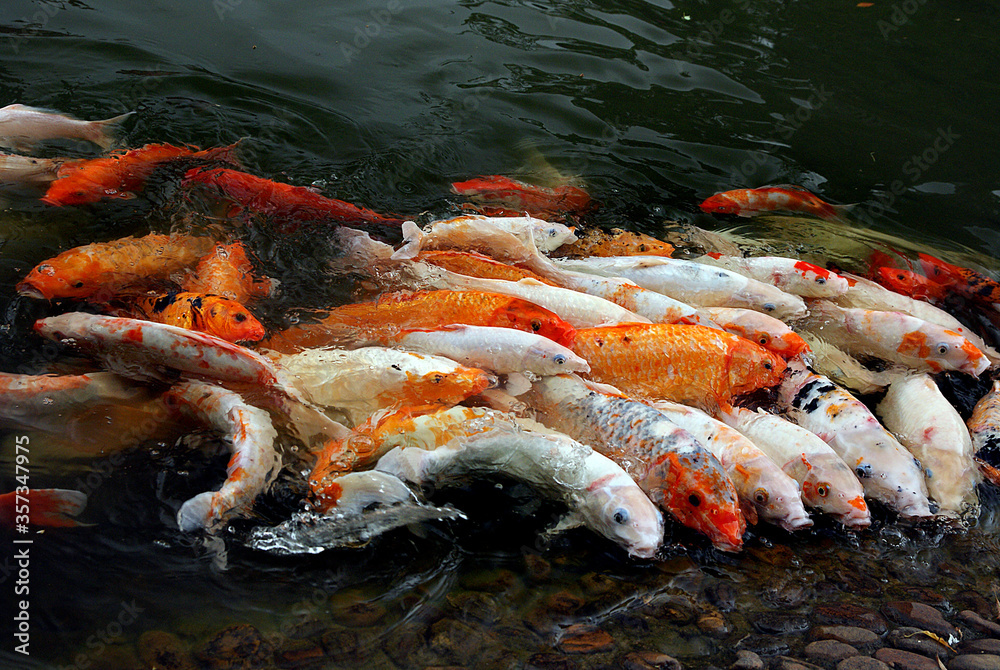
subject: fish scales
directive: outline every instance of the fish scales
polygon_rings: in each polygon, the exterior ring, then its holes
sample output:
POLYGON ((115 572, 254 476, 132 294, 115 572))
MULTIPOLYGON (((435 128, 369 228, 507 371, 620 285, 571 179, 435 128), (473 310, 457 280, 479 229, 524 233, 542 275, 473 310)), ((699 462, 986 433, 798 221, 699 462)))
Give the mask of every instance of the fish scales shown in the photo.
POLYGON ((745 522, 740 509, 736 490, 718 460, 688 432, 679 427, 651 406, 624 396, 603 392, 576 378, 563 376, 542 378, 525 397, 544 423, 594 448, 619 463, 659 506, 684 525, 706 534, 718 548, 735 552, 741 548, 745 522))
POLYGON ((629 394, 660 398, 711 408, 736 396, 778 383, 786 366, 782 359, 752 342, 731 334, 697 325, 651 324, 628 324, 624 325, 578 330, 573 349, 589 363, 591 370, 588 376, 593 380, 616 385, 629 394))
POLYGON ((927 498, 927 486, 920 464, 879 422, 863 403, 825 377, 813 373, 800 363, 792 362, 779 388, 778 401, 788 416, 801 426, 819 436, 853 469, 863 485, 867 497, 880 501, 904 517, 923 518, 931 516, 927 498))
POLYGON ((831 298, 845 293, 849 287, 848 281, 835 273, 810 263, 792 258, 772 256, 742 257, 710 253, 692 260, 697 262, 727 269, 745 276, 774 286, 788 293, 804 297, 821 298, 831 298))
POLYGON ((967 423, 973 443, 975 456, 993 467, 1000 467, 1000 382, 995 381, 990 391, 978 401, 967 423))
POLYGON ((141 296, 133 301, 129 308, 119 310, 122 314, 210 334, 231 342, 258 341, 265 336, 264 326, 241 304, 222 296, 188 292, 141 296))

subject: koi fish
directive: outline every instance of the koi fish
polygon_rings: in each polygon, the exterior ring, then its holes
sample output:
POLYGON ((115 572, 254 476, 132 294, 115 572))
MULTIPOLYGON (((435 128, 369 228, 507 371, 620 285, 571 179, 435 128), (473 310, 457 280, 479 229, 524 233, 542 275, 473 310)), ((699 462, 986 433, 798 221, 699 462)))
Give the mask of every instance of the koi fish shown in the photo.
POLYGON ((740 551, 746 521, 740 510, 737 493, 719 461, 689 433, 667 419, 662 413, 646 404, 595 386, 569 375, 544 377, 535 383, 526 397, 545 425, 564 432, 620 464, 652 501, 683 525, 705 534, 716 548, 726 551, 740 551))
POLYGON ((918 300, 927 300, 944 301, 948 295, 948 287, 909 270, 887 267, 879 267, 876 279, 880 283, 891 290, 918 300))
POLYGON ((919 260, 922 268, 927 278, 952 289, 972 300, 982 303, 993 305, 1000 302, 1000 283, 983 274, 970 269, 950 264, 927 254, 919 253, 919 260))
POLYGON ((379 409, 407 406, 439 404, 445 406, 454 405, 495 385, 496 377, 482 370, 461 365, 447 358, 381 347, 365 347, 351 350, 311 349, 292 355, 280 356, 276 361, 308 399, 321 406, 341 409, 351 417, 353 423, 358 423, 379 409))
POLYGON ((210 334, 231 342, 258 341, 266 335, 263 325, 240 303, 220 296, 186 292, 165 294, 145 296, 133 300, 128 308, 120 310, 120 314, 210 334))
POLYGON ((47 184, 55 178, 60 165, 64 162, 63 159, 49 159, 18 155, 0 153, 0 186, 9 186, 27 184, 47 184))
POLYGON ((806 313, 806 305, 800 297, 787 293, 773 286, 725 269, 685 260, 644 256, 640 257, 617 257, 553 260, 562 268, 629 279, 644 288, 658 292, 697 307, 740 307, 763 312, 780 319, 798 318, 806 313))
POLYGON ((101 372, 79 375, 35 375, 0 373, 0 418, 29 426, 33 417, 45 415, 62 415, 98 402, 121 402, 133 399, 141 393, 140 389, 113 373, 101 372))
POLYGON ((85 121, 51 111, 19 104, 11 104, 0 109, 0 146, 8 147, 23 152, 30 151, 39 142, 54 139, 79 139, 92 142, 106 151, 114 144, 114 127, 136 112, 130 112, 104 120, 94 121, 85 121))
POLYGON ((528 269, 504 263, 474 251, 440 250, 421 251, 413 260, 426 262, 454 273, 480 278, 513 281, 518 281, 522 279, 533 279, 545 284, 554 284, 542 276, 528 269))
POLYGON ((897 367, 881 371, 874 371, 864 366, 854 357, 813 334, 802 330, 801 336, 808 344, 810 348, 809 364, 814 371, 830 378, 837 383, 864 395, 883 391, 900 371, 897 367))
POLYGON ((576 331, 572 326, 551 311, 521 298, 480 291, 406 291, 382 295, 374 302, 345 305, 334 309, 320 323, 295 326, 272 337, 267 344, 270 348, 285 352, 311 347, 326 346, 344 336, 359 342, 377 342, 396 335, 402 331, 456 324, 504 327, 535 333, 563 345, 571 343, 576 331))
POLYGON ((146 181, 156 168, 166 163, 180 159, 209 162, 214 161, 235 162, 234 156, 236 145, 208 149, 200 151, 195 148, 178 147, 167 144, 149 144, 142 147, 112 154, 108 157, 68 161, 60 167, 57 178, 49 187, 41 202, 56 206, 79 205, 92 203, 109 198, 128 199, 144 187, 146 181))
POLYGON ((829 301, 817 300, 810 305, 810 315, 800 326, 849 353, 874 356, 905 365, 915 370, 939 372, 943 370, 959 370, 975 376, 983 373, 990 363, 980 350, 959 333, 902 313, 843 308, 829 301))
POLYGON ((803 502, 809 507, 834 516, 846 527, 860 529, 868 527, 871 522, 870 513, 864 498, 864 489, 852 470, 827 443, 811 432, 780 417, 760 410, 756 412, 740 407, 719 410, 719 417, 748 438, 788 475, 798 482, 803 502))
POLYGON ((592 380, 615 385, 630 395, 667 399, 711 409, 720 403, 728 403, 733 397, 777 384, 785 369, 785 362, 779 357, 756 344, 735 335, 701 326, 662 324, 627 324, 578 330, 572 349, 589 363, 591 370, 588 376, 592 380))
POLYGON ((184 382, 171 387, 166 394, 167 398, 222 434, 232 456, 227 468, 227 479, 219 490, 200 493, 183 504, 177 514, 177 524, 183 532, 202 529, 212 532, 234 516, 243 516, 248 512, 257 496, 275 480, 281 467, 281 459, 273 444, 277 434, 266 411, 250 406, 236 393, 212 384, 201 382, 184 382))
POLYGON ((323 495, 324 512, 328 513, 334 509, 339 513, 351 515, 360 515, 366 510, 376 506, 390 506, 405 503, 417 503, 417 496, 401 479, 389 473, 372 470, 361 472, 349 472, 326 480, 323 495))
POLYGON ((668 401, 657 401, 651 404, 678 426, 689 432, 719 460, 737 491, 745 514, 751 523, 758 518, 781 527, 790 533, 814 525, 803 506, 798 483, 776 465, 765 453, 746 437, 735 429, 697 409, 668 401))
POLYGON ((995 381, 990 391, 978 401, 967 423, 972 441, 975 457, 994 467, 1000 467, 1000 382, 995 381))
POLYGON ((891 383, 885 396, 876 409, 884 424, 919 461, 924 470, 929 497, 937 503, 939 515, 955 518, 972 518, 978 515, 979 503, 975 488, 979 480, 977 468, 973 460, 973 446, 968 427, 951 404, 943 395, 929 375, 904 375, 891 383))
POLYGON ((519 212, 526 212, 532 215, 562 213, 581 214, 590 209, 593 203, 588 193, 581 189, 570 185, 563 185, 551 188, 529 184, 502 176, 495 175, 476 178, 462 182, 455 182, 451 184, 452 193, 491 205, 501 206, 519 212))
POLYGON ((44 527, 75 527, 83 524, 71 518, 80 514, 86 506, 87 496, 80 491, 61 489, 29 489, 19 486, 20 490, 0 495, 0 526, 11 528, 27 524, 44 527))
POLYGON ((778 388, 778 402, 786 414, 798 424, 824 440, 856 474, 869 498, 880 501, 906 518, 922 519, 932 516, 927 499, 927 487, 920 463, 881 425, 864 404, 825 377, 812 373, 799 361, 791 361, 785 378, 778 388))
POLYGON ((514 329, 464 325, 450 325, 434 329, 414 329, 403 331, 389 342, 410 350, 443 356, 468 366, 489 370, 498 374, 529 373, 542 376, 573 372, 587 372, 590 368, 586 361, 571 350, 543 336, 514 329))
POLYGON ((66 251, 34 267, 16 287, 21 295, 41 299, 70 298, 89 298, 101 293, 113 293, 128 286, 168 278, 171 273, 193 265, 214 246, 214 241, 207 237, 151 234, 140 238, 129 237, 109 242, 89 244, 66 251))
POLYGON ((258 279, 255 275, 253 266, 242 243, 236 242, 228 245, 219 244, 199 261, 192 275, 187 277, 183 283, 183 289, 190 292, 220 295, 246 305, 253 299, 270 296, 278 281, 268 278, 258 279))
POLYGON ((383 215, 371 210, 343 201, 325 197, 310 189, 277 182, 227 168, 203 169, 194 167, 185 174, 182 185, 203 184, 213 186, 227 198, 235 203, 235 211, 230 212, 230 216, 244 210, 301 222, 328 221, 352 225, 376 224, 382 226, 398 227, 402 223, 401 219, 383 215))
POLYGON ((561 530, 583 525, 622 546, 629 554, 643 558, 653 558, 663 540, 663 519, 650 500, 622 468, 609 459, 565 435, 525 428, 505 414, 483 408, 456 408, 417 419, 425 425, 397 435, 402 443, 380 457, 375 470, 390 473, 415 484, 445 485, 472 476, 495 474, 514 478, 530 485, 544 495, 567 505, 570 513, 552 529, 561 530), (443 423, 438 416, 443 414, 452 415, 443 423))
POLYGON ((423 231, 412 222, 403 228, 403 244, 392 256, 392 260, 411 260, 424 249, 453 249, 470 250, 490 254, 494 242, 489 235, 501 233, 514 236, 525 243, 533 242, 535 248, 542 252, 549 252, 576 240, 573 229, 562 224, 529 217, 491 217, 468 215, 431 223, 423 231))
POLYGON ((811 351, 808 343, 783 322, 764 313, 746 309, 721 307, 700 308, 699 313, 707 320, 716 324, 724 330, 756 343, 786 360, 811 351))
POLYGON ((724 268, 764 283, 772 285, 788 293, 804 297, 819 298, 833 298, 846 292, 849 287, 847 280, 835 273, 808 262, 795 259, 773 256, 746 257, 738 256, 727 256, 717 253, 709 253, 693 260, 697 262, 724 268))
POLYGON ((842 307, 882 311, 901 312, 938 325, 958 333, 974 344, 994 364, 1000 362, 1000 352, 989 346, 976 334, 950 314, 939 308, 921 300, 917 300, 888 289, 862 277, 845 273, 843 276, 848 279, 850 286, 848 292, 836 298, 835 302, 842 307))
POLYGON ((673 245, 645 234, 613 228, 609 231, 591 228, 575 242, 561 246, 557 251, 559 256, 568 257, 592 257, 648 255, 655 256, 671 257, 675 249, 673 245))
POLYGON ((708 198, 699 205, 701 211, 712 214, 727 214, 748 217, 762 212, 781 211, 801 212, 829 220, 840 219, 840 208, 824 201, 803 188, 792 185, 779 185, 748 189, 740 189, 718 193, 708 198))

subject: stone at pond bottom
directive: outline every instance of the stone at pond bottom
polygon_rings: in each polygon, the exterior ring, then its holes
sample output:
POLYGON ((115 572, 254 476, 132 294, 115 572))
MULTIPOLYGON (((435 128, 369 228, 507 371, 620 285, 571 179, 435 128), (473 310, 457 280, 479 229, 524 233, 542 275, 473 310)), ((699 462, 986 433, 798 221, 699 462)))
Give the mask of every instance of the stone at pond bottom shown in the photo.
POLYGON ((766 634, 783 635, 803 632, 809 628, 809 622, 807 618, 801 615, 775 612, 762 612, 754 616, 751 623, 758 632, 766 634))
POLYGON ((844 625, 864 628, 874 632, 880 636, 888 630, 888 623, 882 615, 875 611, 862 606, 844 602, 832 602, 818 604, 813 611, 814 620, 820 624, 844 625))
POLYGON ((559 649, 568 654, 586 654, 606 652, 614 649, 614 638, 606 632, 596 627, 582 624, 575 624, 567 628, 558 645, 559 649))
POLYGON ((475 662, 489 645, 495 641, 486 633, 463 622, 453 619, 444 619, 434 624, 430 630, 429 646, 431 650, 455 662, 462 664, 467 664, 475 662))
POLYGON ((917 653, 932 658, 940 657, 943 661, 951 658, 954 654, 948 647, 927 635, 923 629, 912 627, 901 627, 889 632, 886 638, 886 642, 893 647, 917 653))
POLYGON ((622 667, 626 670, 682 670, 682 664, 676 659, 668 655, 656 652, 633 652, 626 655, 622 662, 622 667))
POLYGON ((195 655, 202 661, 202 665, 212 670, 255 670, 266 667, 273 651, 256 628, 245 624, 231 626, 222 630, 213 637, 195 655))
POLYGON ((888 665, 872 657, 858 655, 845 659, 837 664, 836 670, 891 670, 888 665))
POLYGON ((775 656, 784 654, 789 651, 789 645, 777 637, 767 635, 749 634, 740 640, 737 644, 737 649, 744 649, 755 652, 761 656, 775 656))
POLYGON ((737 595, 736 589, 731 585, 725 582, 721 582, 710 586, 705 589, 705 596, 709 602, 723 612, 733 611, 736 607, 737 595))
POLYGON ((989 654, 966 654, 957 656, 948 663, 948 670, 1000 670, 1000 656, 989 654))
POLYGON ((967 625, 987 635, 1000 636, 1000 625, 981 616, 977 612, 970 610, 964 610, 958 614, 958 619, 967 625))
POLYGON ((357 628, 365 628, 374 626, 381 622, 386 614, 385 607, 380 604, 362 601, 331 608, 331 617, 335 622, 348 627, 357 628))
POLYGON ((537 653, 529 658, 525 666, 525 670, 575 670, 580 666, 577 662, 571 658, 560 654, 552 653, 537 653))
POLYGON ((196 670, 195 662, 181 641, 173 634, 163 631, 146 631, 140 636, 137 646, 142 664, 147 667, 165 670, 196 670))
POLYGON ((985 654, 1000 655, 1000 639, 986 638, 975 640, 968 640, 961 646, 961 651, 966 654, 985 654))
POLYGON ((697 627, 705 634, 715 638, 720 639, 727 637, 732 631, 732 627, 720 612, 709 612, 700 617, 697 622, 697 627))
POLYGON ((275 655, 277 664, 280 668, 291 669, 305 668, 323 661, 327 657, 321 645, 309 640, 301 640, 292 640, 283 646, 275 655))
POLYGON ((772 670, 822 670, 822 668, 809 662, 802 660, 786 656, 779 656, 771 665, 772 670))
POLYGON ((922 603, 907 601, 889 601, 882 606, 881 611, 888 618, 902 625, 911 626, 930 631, 946 639, 952 636, 959 637, 958 630, 944 619, 940 611, 928 605, 922 603))
POLYGON ((980 615, 985 617, 993 615, 993 607, 989 601, 978 591, 970 590, 965 590, 956 594, 951 598, 956 609, 969 609, 974 611, 980 615))
POLYGON ((838 641, 852 646, 860 651, 873 650, 879 643, 881 639, 879 635, 867 629, 853 626, 846 626, 835 625, 831 626, 816 626, 809 633, 810 638, 816 640, 828 639, 838 641))
POLYGON ((501 619, 501 611, 496 599, 489 594, 478 592, 460 592, 446 595, 447 601, 455 611, 455 617, 472 624, 478 624, 493 625, 501 619))
POLYGON ((763 670, 765 664, 758 654, 748 650, 738 650, 736 661, 731 665, 731 670, 763 670))
POLYGON ((832 639, 813 641, 805 647, 804 654, 811 660, 821 665, 829 667, 833 667, 841 661, 852 656, 859 655, 860 652, 853 646, 832 639))
POLYGON ((889 647, 878 650, 874 657, 885 663, 896 670, 941 670, 937 661, 922 655, 900 649, 888 648, 889 647))

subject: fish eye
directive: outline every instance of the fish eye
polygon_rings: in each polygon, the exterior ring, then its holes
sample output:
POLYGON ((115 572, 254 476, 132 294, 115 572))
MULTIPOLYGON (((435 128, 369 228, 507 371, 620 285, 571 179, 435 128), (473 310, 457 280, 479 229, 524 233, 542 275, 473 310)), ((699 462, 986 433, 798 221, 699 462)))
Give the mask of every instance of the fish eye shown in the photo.
POLYGON ((770 361, 764 361, 763 366, 766 370, 770 370, 772 369, 772 365, 770 361))
POLYGON ((441 383, 444 379, 443 375, 439 374, 436 374, 433 379, 431 383, 437 384, 441 383))
POLYGON ((822 285, 826 283, 826 279, 822 277, 817 277, 815 281, 815 283, 822 285))
POLYGON ((758 338, 758 342, 762 345, 767 345, 770 341, 770 337, 768 334, 764 333, 765 334, 760 334, 758 338))
POLYGON ((867 464, 863 464, 857 466, 855 470, 856 475, 860 478, 870 478, 872 475, 871 470, 871 466, 867 464))
POLYGON ((534 332, 538 332, 539 331, 541 327, 541 323, 539 319, 532 319, 530 323, 531 328, 534 332))
POLYGON ((234 320, 240 323, 241 323, 247 320, 247 316, 244 312, 239 312, 234 315, 234 320))
POLYGON ((553 362, 558 365, 562 365, 566 363, 566 356, 562 354, 558 354, 553 357, 553 362))
POLYGON ((769 499, 769 495, 766 489, 762 488, 757 488, 754 493, 754 498, 755 502, 762 505, 767 503, 769 499))
POLYGON ((937 346, 937 351, 939 355, 946 355, 949 351, 949 345, 942 343, 937 346))
POLYGON ((84 282, 82 281, 78 281, 73 284, 74 288, 83 288, 84 286, 84 282))
POLYGON ((762 306, 765 311, 770 312, 775 311, 777 306, 773 303, 764 303, 762 306))
POLYGON ((826 483, 822 483, 816 486, 816 490, 817 494, 822 498, 826 498, 829 493, 829 485, 826 483))
POLYGON ((688 502, 695 507, 699 507, 701 503, 701 498, 696 494, 691 493, 688 498, 688 502))
POLYGON ((615 510, 613 515, 613 519, 617 524, 622 525, 627 524, 630 517, 628 511, 623 508, 619 508, 615 510))

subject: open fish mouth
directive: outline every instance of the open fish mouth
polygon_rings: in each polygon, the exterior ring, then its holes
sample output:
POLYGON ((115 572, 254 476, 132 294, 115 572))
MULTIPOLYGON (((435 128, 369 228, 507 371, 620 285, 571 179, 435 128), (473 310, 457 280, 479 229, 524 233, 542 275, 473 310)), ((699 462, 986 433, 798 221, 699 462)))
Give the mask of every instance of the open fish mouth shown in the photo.
POLYGON ((807 516, 797 515, 777 521, 778 523, 785 531, 793 532, 807 528, 812 527, 813 523, 812 519, 807 516))
POLYGON ((22 296, 34 299, 44 300, 48 298, 42 291, 29 282, 21 282, 17 287, 17 292, 22 296))
POLYGON ((871 522, 870 514, 859 510, 852 510, 851 512, 837 516, 838 520, 846 527, 854 529, 864 529, 869 527, 871 522))

